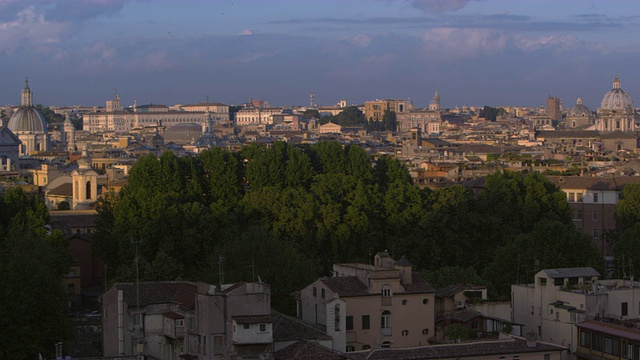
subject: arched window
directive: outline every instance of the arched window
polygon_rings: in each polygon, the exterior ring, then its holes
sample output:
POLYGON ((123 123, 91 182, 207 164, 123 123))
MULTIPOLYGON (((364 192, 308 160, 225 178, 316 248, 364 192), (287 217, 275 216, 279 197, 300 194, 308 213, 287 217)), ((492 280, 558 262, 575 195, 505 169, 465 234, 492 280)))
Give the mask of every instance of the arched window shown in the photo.
POLYGON ((387 310, 386 310, 381 313, 381 329, 390 329, 391 327, 391 312, 387 310))
POLYGON ((621 124, 620 120, 616 120, 616 129, 620 129, 621 124))
POLYGON ((385 284, 385 286, 384 284, 381 290, 381 293, 382 297, 391 297, 392 293, 391 291, 391 287, 389 285, 385 284))
POLYGON ((91 199, 91 183, 92 182, 88 181, 86 183, 86 199, 89 200, 91 199))
POLYGON ((622 149, 622 144, 617 144, 616 149, 617 151, 621 151, 622 149))
POLYGON ((334 331, 340 331, 340 305, 338 304, 336 304, 334 308, 334 331))
POLYGON ((79 185, 77 181, 75 182, 74 191, 74 196, 79 198, 79 185))

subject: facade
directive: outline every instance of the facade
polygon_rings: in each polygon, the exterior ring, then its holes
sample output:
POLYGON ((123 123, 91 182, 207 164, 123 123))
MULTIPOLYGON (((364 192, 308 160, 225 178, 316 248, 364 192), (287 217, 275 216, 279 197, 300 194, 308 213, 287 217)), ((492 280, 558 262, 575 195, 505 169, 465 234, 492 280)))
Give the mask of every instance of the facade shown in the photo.
POLYGON ((637 300, 640 295, 640 283, 628 280, 599 280, 599 273, 592 268, 566 268, 562 269, 547 269, 536 273, 534 284, 512 285, 512 322, 525 324, 525 331, 536 333, 539 339, 568 347, 572 353, 576 352, 579 342, 579 332, 577 328, 588 318, 633 319, 638 319, 640 312, 640 304, 637 300))
POLYGON ((615 218, 615 208, 620 198, 622 190, 626 184, 640 182, 640 178, 628 176, 608 177, 548 176, 549 180, 561 189, 566 195, 572 211, 573 222, 583 233, 593 238, 594 242, 606 256, 611 254, 610 244, 607 238, 608 234, 617 229, 615 218))
POLYGON ((21 105, 11 117, 7 126, 21 141, 20 155, 30 155, 49 150, 49 139, 47 125, 45 118, 33 105, 33 95, 27 81, 21 95, 21 105))
POLYGON ((264 108, 256 107, 254 108, 245 108, 238 111, 235 115, 235 124, 238 126, 256 125, 273 124, 273 115, 282 114, 282 108, 264 108))
POLYGON ((240 283, 218 287, 203 283, 177 282, 160 282, 116 284, 102 296, 103 316, 103 355, 107 357, 142 355, 168 360, 189 359, 226 359, 257 358, 269 354, 272 341, 272 327, 270 315, 270 289, 268 285, 259 283, 240 283))
POLYGON ((414 128, 420 128, 421 132, 425 134, 436 134, 440 133, 440 128, 442 124, 442 113, 438 110, 430 110, 421 109, 417 110, 411 110, 401 113, 397 113, 396 118, 397 116, 398 131, 403 132, 407 132, 414 128))
POLYGON ((334 277, 319 279, 299 292, 298 297, 298 316, 308 323, 326 326, 326 333, 333 338, 333 349, 343 352, 348 352, 383 347, 402 347, 428 345, 428 339, 434 336, 435 290, 417 274, 413 273, 411 264, 404 258, 396 263, 387 252, 377 253, 373 265, 355 263, 345 264, 333 264, 334 277))
POLYGON ((385 110, 394 111, 398 115, 406 111, 415 109, 410 99, 406 100, 386 99, 381 100, 379 99, 372 101, 366 101, 365 104, 364 114, 367 121, 382 121, 384 114, 385 110))
POLYGON ((598 120, 596 125, 597 129, 602 132, 625 131, 636 131, 636 122, 635 109, 631 98, 621 87, 621 82, 616 73, 613 83, 613 88, 604 95, 601 105, 597 110, 598 120))
MULTIPOLYGON (((88 113, 83 115, 83 129, 90 132, 114 132, 120 134, 130 132, 133 128, 155 127, 160 125, 169 128, 181 124, 193 123, 197 124, 201 123, 206 111, 206 104, 186 105, 181 107, 181 111, 175 110, 169 110, 168 107, 160 105, 148 105, 139 106, 135 105, 132 109, 126 110, 120 106, 120 100, 117 94, 114 99, 107 101, 107 105, 104 112, 96 112, 88 113), (201 112, 195 110, 205 107, 201 112)), ((209 110, 213 119, 216 123, 229 123, 229 111, 228 106, 221 104, 214 103, 210 105, 217 111, 209 110)))

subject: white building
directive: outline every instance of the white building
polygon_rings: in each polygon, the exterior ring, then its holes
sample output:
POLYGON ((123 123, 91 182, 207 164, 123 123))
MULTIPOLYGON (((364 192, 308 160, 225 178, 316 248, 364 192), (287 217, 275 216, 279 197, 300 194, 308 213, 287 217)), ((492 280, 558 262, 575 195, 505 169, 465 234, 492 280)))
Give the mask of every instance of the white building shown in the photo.
POLYGON ((627 280, 599 280, 600 274, 591 267, 585 268, 566 268, 542 270, 535 275, 535 280, 534 284, 512 285, 512 322, 525 325, 525 333, 534 332, 540 340, 569 347, 572 353, 576 351, 578 331, 575 324, 584 322, 586 318, 608 318, 621 319, 638 318, 640 314, 640 283, 627 280))

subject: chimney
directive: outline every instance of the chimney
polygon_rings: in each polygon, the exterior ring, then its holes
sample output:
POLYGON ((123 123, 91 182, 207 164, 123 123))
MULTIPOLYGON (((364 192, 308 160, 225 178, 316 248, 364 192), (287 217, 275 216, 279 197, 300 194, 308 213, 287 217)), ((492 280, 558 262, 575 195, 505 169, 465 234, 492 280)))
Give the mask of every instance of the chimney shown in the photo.
POLYGON ((394 268, 400 272, 400 277, 402 285, 408 285, 412 284, 412 265, 404 256, 394 264, 394 268))

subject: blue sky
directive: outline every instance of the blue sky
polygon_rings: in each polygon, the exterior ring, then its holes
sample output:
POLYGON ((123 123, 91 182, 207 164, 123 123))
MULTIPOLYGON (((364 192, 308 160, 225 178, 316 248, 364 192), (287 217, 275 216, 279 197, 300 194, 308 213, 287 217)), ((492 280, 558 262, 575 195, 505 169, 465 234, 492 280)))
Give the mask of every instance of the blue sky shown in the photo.
POLYGON ((446 107, 469 105, 543 105, 548 95, 560 96, 565 107, 571 107, 579 95, 590 109, 596 109, 604 93, 609 90, 617 70, 623 87, 640 106, 640 1, 629 0, 296 0, 0 0, 0 65, 3 70, 0 104, 17 104, 25 77, 29 76, 35 102, 50 105, 102 105, 117 89, 125 105, 153 103, 195 103, 207 99, 232 104, 246 102, 250 97, 268 100, 275 105, 306 105, 312 90, 319 105, 335 105, 342 97, 352 104, 375 98, 411 98, 418 107, 426 106, 437 88, 446 107))

